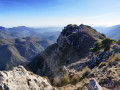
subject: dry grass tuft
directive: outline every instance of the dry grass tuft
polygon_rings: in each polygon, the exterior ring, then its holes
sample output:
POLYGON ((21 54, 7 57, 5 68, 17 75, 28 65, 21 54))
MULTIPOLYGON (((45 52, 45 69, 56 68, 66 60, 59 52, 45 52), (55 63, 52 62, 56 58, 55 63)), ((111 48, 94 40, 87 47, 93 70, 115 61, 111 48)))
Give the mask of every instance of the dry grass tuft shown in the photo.
POLYGON ((113 56, 113 55, 109 57, 107 64, 107 66, 112 66, 110 65, 116 61, 120 61, 120 53, 118 54, 117 54, 113 56))
POLYGON ((79 75, 81 80, 87 76, 89 74, 87 73, 91 71, 90 68, 86 67, 85 67, 80 73, 79 75))
POLYGON ((60 86, 61 82, 60 78, 61 77, 57 76, 53 79, 53 86, 58 87, 60 86))
POLYGON ((61 81, 61 85, 64 86, 70 83, 69 71, 68 73, 67 71, 61 81))
POLYGON ((106 62, 101 62, 98 67, 99 68, 103 68, 101 67, 106 66, 106 62))
POLYGON ((48 77, 46 76, 42 77, 45 78, 50 85, 51 83, 48 77))
POLYGON ((74 75, 71 79, 71 84, 75 84, 79 82, 80 79, 78 75, 74 75))

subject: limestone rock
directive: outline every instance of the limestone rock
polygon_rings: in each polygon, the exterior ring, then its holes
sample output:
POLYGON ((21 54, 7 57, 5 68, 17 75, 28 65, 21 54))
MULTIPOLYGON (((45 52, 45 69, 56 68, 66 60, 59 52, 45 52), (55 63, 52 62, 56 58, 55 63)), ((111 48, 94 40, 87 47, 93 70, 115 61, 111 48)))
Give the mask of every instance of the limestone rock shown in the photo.
MULTIPOLYGON (((81 60, 83 58, 87 57, 89 54, 90 50, 93 46, 96 41, 100 40, 100 36, 102 35, 89 26, 85 25, 79 25, 81 26, 73 25, 67 25, 62 31, 60 35, 57 40, 56 44, 54 44, 50 46, 41 53, 38 57, 33 59, 33 61, 28 64, 27 67, 29 70, 33 71, 33 72, 38 74, 38 72, 40 73, 39 75, 47 76, 51 79, 53 79, 56 74, 61 73, 60 70, 61 67, 66 66, 66 67, 70 64, 75 63, 77 61, 81 60)), ((64 69, 65 71, 65 68, 64 69)))
POLYGON ((104 90, 102 88, 95 79, 91 79, 89 82, 89 86, 88 90, 104 90))
POLYGON ((17 66, 19 67, 14 67, 13 70, 9 71, 0 71, 0 90, 2 89, 3 90, 53 90, 53 88, 47 81, 47 80, 37 75, 33 74, 33 73, 28 71, 22 66, 17 66))
MULTIPOLYGON (((101 50, 98 54, 93 55, 93 53, 90 53, 89 57, 90 57, 89 61, 88 62, 89 64, 87 65, 91 68, 98 67, 98 65, 102 62, 107 62, 109 58, 109 57, 113 55, 113 56, 118 53, 120 53, 120 46, 116 44, 113 44, 111 47, 112 50, 110 51, 105 51, 101 50), (92 56, 94 57, 91 57, 92 56)), ((118 64, 118 61, 116 61, 112 63, 111 66, 114 66, 118 64)))

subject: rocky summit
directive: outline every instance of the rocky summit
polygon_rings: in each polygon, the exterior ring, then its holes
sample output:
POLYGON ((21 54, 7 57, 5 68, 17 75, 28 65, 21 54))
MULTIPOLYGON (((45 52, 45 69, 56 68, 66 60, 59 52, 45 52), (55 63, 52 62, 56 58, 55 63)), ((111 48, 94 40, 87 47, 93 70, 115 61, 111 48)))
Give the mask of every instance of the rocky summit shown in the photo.
POLYGON ((54 44, 50 46, 38 56, 34 58, 34 60, 30 63, 27 66, 27 68, 35 73, 39 74, 40 75, 46 75, 52 78, 59 73, 59 72, 63 66, 67 66, 88 56, 91 48, 93 47, 94 43, 102 38, 104 38, 105 37, 89 26, 83 24, 79 26, 70 24, 70 25, 65 26, 61 33, 58 39, 57 38, 57 43, 54 44))
POLYGON ((48 83, 46 79, 34 74, 33 73, 28 71, 22 66, 17 66, 19 67, 14 67, 13 70, 9 71, 0 71, 0 90, 53 90, 53 87, 48 83))
POLYGON ((119 90, 120 82, 119 70, 120 66, 120 47, 115 40, 108 38, 103 34, 98 33, 98 32, 89 26, 85 25, 79 25, 81 26, 73 25, 67 25, 62 31, 58 39, 57 38, 57 43, 54 44, 45 49, 43 52, 33 59, 34 60, 27 65, 26 64, 26 69, 30 70, 35 73, 42 76, 47 76, 50 80, 52 85, 56 87, 56 89, 61 90, 119 90))

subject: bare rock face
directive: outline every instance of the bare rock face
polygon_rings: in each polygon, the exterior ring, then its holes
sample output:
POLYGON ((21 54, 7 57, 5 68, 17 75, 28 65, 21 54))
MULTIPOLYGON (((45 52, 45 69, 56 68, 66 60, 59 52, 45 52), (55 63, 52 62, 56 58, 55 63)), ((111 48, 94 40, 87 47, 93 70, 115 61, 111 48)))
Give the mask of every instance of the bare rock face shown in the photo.
POLYGON ((8 71, 0 71, 0 90, 52 90, 53 88, 47 81, 47 80, 41 77, 36 75, 31 72, 27 71, 23 66, 19 66, 14 68, 12 69, 14 70, 8 71))
MULTIPOLYGON (((93 53, 91 53, 92 58, 89 60, 88 65, 91 69, 92 69, 97 66, 102 62, 108 62, 109 57, 113 55, 114 56, 119 53, 120 53, 120 46, 116 44, 112 44, 114 45, 111 45, 111 49, 113 50, 109 51, 105 51, 101 50, 100 51, 99 53, 95 55, 93 57, 93 55, 93 53)), ((114 66, 118 64, 118 61, 116 61, 112 63, 111 62, 110 66, 114 66)))
POLYGON ((57 43, 50 46, 46 49, 38 56, 31 62, 27 65, 27 68, 35 73, 36 73, 40 75, 47 76, 51 79, 54 79, 51 77, 54 77, 60 71, 61 67, 66 66, 66 67, 70 64, 80 60, 83 58, 87 57, 89 54, 90 50, 93 46, 96 41, 100 40, 100 37, 104 37, 102 35, 92 28, 90 26, 84 25, 76 26, 78 25, 67 25, 62 31, 58 39, 57 38, 57 43))
POLYGON ((95 79, 91 79, 89 82, 89 86, 88 90, 104 90, 102 88, 95 79))

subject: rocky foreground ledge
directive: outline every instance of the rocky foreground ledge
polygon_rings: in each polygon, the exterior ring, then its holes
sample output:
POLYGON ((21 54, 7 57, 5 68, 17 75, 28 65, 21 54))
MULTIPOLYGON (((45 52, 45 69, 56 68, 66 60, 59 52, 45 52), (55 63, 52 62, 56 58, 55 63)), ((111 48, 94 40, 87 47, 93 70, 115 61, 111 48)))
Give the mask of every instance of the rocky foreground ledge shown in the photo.
MULTIPOLYGON (((23 66, 17 66, 19 67, 14 67, 13 70, 9 71, 0 71, 0 90, 57 90, 56 88, 51 86, 47 81, 46 79, 40 76, 36 75, 31 72, 27 71, 23 66)), ((95 79, 91 79, 89 85, 88 90, 104 90, 99 85, 95 79)), ((74 90, 72 87, 70 90, 74 90)), ((67 90, 69 89, 64 89, 67 90)))
POLYGON ((9 71, 0 71, 0 90, 53 90, 54 88, 48 83, 46 79, 45 79, 40 76, 36 75, 31 72, 27 71, 23 66, 17 66, 19 67, 14 67, 13 70, 9 71))

